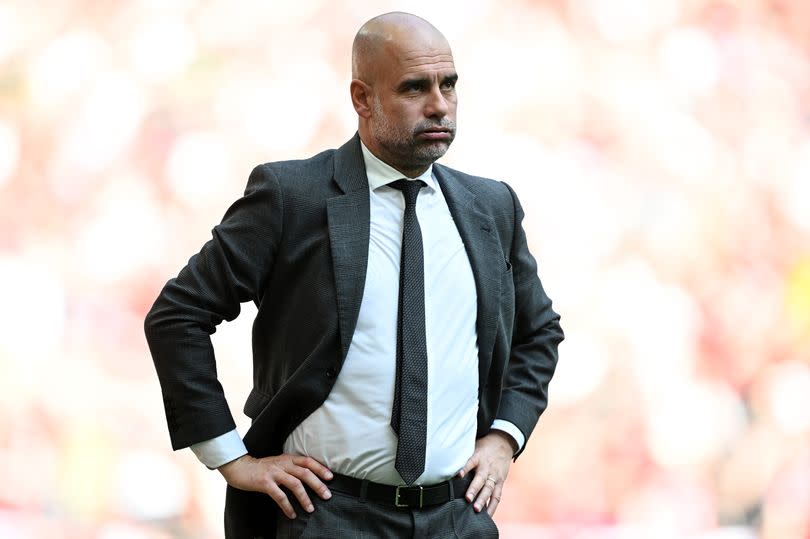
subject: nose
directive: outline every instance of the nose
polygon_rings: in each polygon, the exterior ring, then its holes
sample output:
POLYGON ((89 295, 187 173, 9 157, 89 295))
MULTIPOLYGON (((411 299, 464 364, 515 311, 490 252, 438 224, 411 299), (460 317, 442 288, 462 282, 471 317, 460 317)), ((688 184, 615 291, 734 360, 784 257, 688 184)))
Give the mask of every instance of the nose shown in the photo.
POLYGON ((429 118, 442 118, 447 115, 449 108, 448 102, 446 97, 437 85, 428 95, 425 105, 425 116, 429 118))

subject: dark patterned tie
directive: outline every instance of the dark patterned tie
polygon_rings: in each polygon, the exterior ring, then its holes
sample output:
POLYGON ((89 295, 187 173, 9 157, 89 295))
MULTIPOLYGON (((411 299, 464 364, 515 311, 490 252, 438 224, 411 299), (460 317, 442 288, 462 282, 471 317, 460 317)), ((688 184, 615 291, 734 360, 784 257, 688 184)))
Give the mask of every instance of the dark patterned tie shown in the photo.
POLYGON ((406 484, 411 484, 424 472, 426 449, 427 402, 427 358, 425 320, 424 269, 422 237, 416 214, 416 200, 420 189, 426 184, 422 181, 401 179, 388 184, 404 193, 405 204, 401 254, 397 336, 396 373, 395 390, 391 421, 391 425, 398 438, 395 468, 406 484))

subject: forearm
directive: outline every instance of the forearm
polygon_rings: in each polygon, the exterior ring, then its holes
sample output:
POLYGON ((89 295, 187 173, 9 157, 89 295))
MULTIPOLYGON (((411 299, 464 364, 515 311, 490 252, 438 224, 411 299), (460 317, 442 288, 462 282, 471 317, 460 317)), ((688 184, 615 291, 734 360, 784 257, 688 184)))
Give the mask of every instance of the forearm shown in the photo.
POLYGON ((213 347, 208 334, 202 334, 189 327, 184 334, 154 323, 152 318, 147 317, 146 334, 155 367, 161 387, 166 418, 173 449, 180 449, 201 441, 214 438, 235 428, 235 423, 233 419, 221 385, 217 378, 213 347))

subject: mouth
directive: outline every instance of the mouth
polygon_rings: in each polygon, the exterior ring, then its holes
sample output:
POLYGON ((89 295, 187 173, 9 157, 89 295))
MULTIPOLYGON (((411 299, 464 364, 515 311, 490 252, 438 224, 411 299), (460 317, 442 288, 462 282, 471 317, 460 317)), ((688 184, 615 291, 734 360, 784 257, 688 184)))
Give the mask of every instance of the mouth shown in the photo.
POLYGON ((449 140, 452 138, 452 134, 450 130, 446 128, 440 127, 431 127, 420 132, 417 136, 420 138, 428 140, 449 140))

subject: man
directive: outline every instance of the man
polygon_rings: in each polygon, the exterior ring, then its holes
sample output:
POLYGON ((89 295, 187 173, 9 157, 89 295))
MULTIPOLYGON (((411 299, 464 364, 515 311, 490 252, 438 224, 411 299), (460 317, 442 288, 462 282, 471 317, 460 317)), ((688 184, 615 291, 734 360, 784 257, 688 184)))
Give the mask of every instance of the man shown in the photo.
POLYGON ((244 197, 233 204, 209 241, 165 287, 145 320, 146 333, 162 387, 173 448, 190 447, 208 467, 218 468, 228 483, 225 523, 227 537, 427 537, 497 537, 492 519, 512 460, 521 452, 547 402, 547 388, 554 371, 563 334, 540 281, 521 226, 523 211, 507 184, 468 175, 433 163, 446 152, 455 136, 457 74, 448 42, 429 22, 405 13, 389 13, 368 21, 354 38, 350 94, 359 119, 358 134, 343 146, 302 161, 270 163, 253 169, 244 197), (217 378, 210 335, 223 319, 232 320, 248 299, 259 307, 253 328, 254 387, 244 407, 253 424, 241 441, 217 378))

